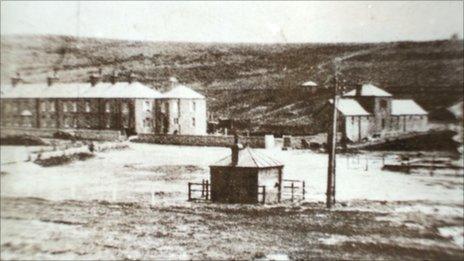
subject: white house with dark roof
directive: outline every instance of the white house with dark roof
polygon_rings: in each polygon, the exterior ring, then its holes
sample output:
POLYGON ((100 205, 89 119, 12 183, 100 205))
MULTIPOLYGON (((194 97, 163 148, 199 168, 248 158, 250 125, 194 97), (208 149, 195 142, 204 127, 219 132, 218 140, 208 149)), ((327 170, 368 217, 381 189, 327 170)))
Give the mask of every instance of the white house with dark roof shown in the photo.
POLYGON ((94 130, 118 130, 129 135, 141 133, 201 135, 206 134, 206 101, 204 96, 183 85, 179 85, 163 94, 129 77, 128 81, 117 81, 115 75, 110 82, 100 82, 100 75, 92 74, 88 83, 60 83, 56 75, 48 77, 46 83, 22 83, 15 78, 11 85, 1 84, 1 118, 0 125, 4 127, 25 128, 37 128, 55 130, 89 129, 94 130))
POLYGON ((206 100, 204 96, 190 88, 184 85, 178 84, 177 82, 173 84, 172 89, 163 94, 163 97, 157 100, 156 112, 157 126, 156 132, 163 134, 196 135, 206 135, 207 129, 206 100))
POLYGON ((371 84, 365 84, 355 87, 357 88, 344 94, 337 100, 337 108, 340 113, 339 121, 339 125, 344 137, 353 142, 358 142, 373 136, 381 136, 394 135, 399 133, 410 132, 426 131, 428 122, 428 113, 419 105, 414 101, 410 99, 394 99, 390 93, 371 84))

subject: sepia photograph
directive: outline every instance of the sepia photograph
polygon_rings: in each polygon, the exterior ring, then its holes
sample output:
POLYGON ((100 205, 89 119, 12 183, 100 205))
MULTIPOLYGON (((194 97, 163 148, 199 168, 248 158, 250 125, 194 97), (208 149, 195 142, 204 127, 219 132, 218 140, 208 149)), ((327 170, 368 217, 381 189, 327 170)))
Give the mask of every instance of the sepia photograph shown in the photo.
POLYGON ((0 260, 460 260, 464 260, 464 1, 23 1, 1 0, 0 102, 0 260))

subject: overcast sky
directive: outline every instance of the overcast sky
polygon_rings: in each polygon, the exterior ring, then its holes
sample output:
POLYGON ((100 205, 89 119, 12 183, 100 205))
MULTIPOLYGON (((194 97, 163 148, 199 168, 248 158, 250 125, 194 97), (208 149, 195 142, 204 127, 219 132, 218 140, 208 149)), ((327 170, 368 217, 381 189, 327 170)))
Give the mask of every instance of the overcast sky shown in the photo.
POLYGON ((463 1, 445 2, 281 2, 119 2, 77 2, 73 1, 53 2, 15 2, 1 1, 1 34, 53 34, 141 40, 169 41, 212 42, 366 42, 409 40, 425 40, 449 38, 451 34, 458 33, 461 38, 463 34, 463 1))

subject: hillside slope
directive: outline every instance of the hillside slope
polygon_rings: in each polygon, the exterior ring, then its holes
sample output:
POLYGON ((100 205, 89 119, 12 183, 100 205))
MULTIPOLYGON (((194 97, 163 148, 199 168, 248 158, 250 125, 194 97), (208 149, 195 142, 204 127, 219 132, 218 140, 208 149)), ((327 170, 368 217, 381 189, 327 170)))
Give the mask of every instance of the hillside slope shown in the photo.
POLYGON ((144 42, 58 36, 1 36, 1 80, 6 83, 16 71, 20 71, 26 81, 33 82, 43 81, 50 70, 57 67, 62 82, 87 81, 89 72, 102 68, 104 73, 110 73, 113 69, 132 70, 138 76, 138 80, 159 89, 167 87, 169 76, 174 76, 208 96, 208 108, 214 115, 252 119, 254 123, 299 125, 319 122, 313 115, 325 102, 330 92, 325 88, 331 85, 332 70, 331 61, 336 57, 343 57, 340 79, 344 85, 349 86, 357 82, 372 82, 400 97, 412 97, 428 110, 444 104, 450 104, 463 96, 464 70, 463 41, 403 42, 371 44, 274 44, 270 45, 248 44, 215 44, 144 42), (306 80, 313 80, 321 85, 322 90, 314 95, 298 85, 306 80))

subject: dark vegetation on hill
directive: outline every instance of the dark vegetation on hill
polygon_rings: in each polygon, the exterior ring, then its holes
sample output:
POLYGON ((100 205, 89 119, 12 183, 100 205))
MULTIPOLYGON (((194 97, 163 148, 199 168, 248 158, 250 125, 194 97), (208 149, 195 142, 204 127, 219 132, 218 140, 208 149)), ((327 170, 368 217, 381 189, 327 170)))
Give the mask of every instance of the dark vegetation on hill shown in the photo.
POLYGON ((327 89, 332 83, 332 60, 336 57, 343 58, 340 77, 343 86, 349 87, 358 82, 371 82, 401 98, 415 98, 427 111, 454 102, 463 97, 464 70, 463 41, 402 42, 367 44, 215 44, 128 41, 58 36, 1 36, 1 80, 6 83, 16 71, 20 71, 25 80, 29 82, 44 81, 48 72, 54 68, 58 69, 62 82, 87 81, 89 72, 102 68, 107 75, 115 69, 126 71, 131 70, 137 75, 138 80, 158 89, 167 88, 169 76, 175 76, 181 81, 207 96, 209 111, 217 116, 251 119, 252 124, 303 125, 315 125, 321 120, 315 116, 330 95, 327 89), (298 85, 308 79, 319 83, 321 90, 314 94, 298 85))

